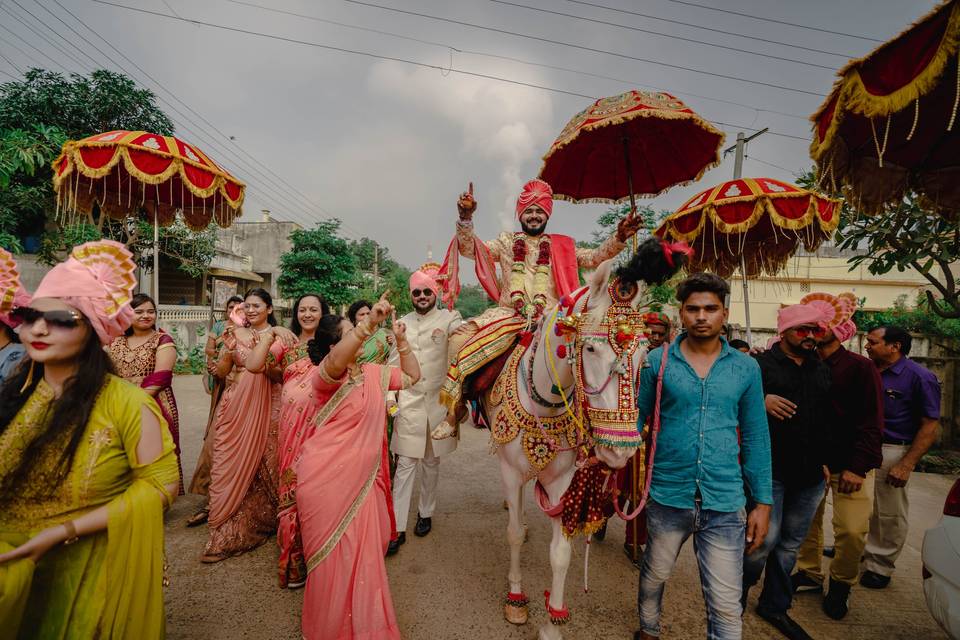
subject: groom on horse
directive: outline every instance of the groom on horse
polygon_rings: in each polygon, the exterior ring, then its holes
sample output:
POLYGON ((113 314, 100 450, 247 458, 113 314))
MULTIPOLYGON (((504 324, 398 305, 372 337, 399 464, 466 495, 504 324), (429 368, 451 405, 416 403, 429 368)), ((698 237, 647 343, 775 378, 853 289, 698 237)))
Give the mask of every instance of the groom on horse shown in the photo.
POLYGON ((489 364, 504 360, 521 332, 531 330, 545 310, 580 286, 578 268, 595 269, 603 262, 619 254, 639 228, 642 219, 631 214, 621 220, 616 233, 595 249, 578 248, 569 236, 544 233, 552 212, 553 194, 551 186, 538 178, 526 183, 517 201, 516 212, 522 232, 502 232, 497 239, 485 243, 474 234, 472 217, 477 207, 472 185, 458 200, 459 222, 438 277, 444 292, 444 300, 451 309, 460 290, 458 256, 474 259, 477 278, 490 298, 499 302, 497 306, 470 320, 453 333, 449 341, 450 366, 441 393, 441 401, 447 408, 447 419, 434 430, 432 437, 439 440, 454 435, 466 414, 463 399, 465 380, 489 364), (497 278, 496 263, 500 265, 501 277, 497 278))

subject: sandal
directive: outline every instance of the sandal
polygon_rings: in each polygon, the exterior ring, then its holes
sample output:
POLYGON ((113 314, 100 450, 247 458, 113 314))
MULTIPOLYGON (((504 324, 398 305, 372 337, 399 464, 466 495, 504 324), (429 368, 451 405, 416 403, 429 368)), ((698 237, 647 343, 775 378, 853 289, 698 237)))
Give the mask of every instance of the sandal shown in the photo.
POLYGON ((209 508, 206 507, 199 510, 190 517, 186 522, 186 527, 195 527, 205 523, 208 521, 209 513, 209 508))
POLYGON ((431 436, 432 440, 443 440, 456 435, 457 433, 457 429, 449 424, 446 420, 432 431, 431 436))

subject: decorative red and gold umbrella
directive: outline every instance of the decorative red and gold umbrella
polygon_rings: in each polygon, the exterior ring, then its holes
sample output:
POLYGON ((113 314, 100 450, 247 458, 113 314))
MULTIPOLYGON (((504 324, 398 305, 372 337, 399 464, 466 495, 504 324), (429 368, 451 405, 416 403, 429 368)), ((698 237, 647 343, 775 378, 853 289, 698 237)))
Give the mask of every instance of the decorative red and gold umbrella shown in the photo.
POLYGON ((759 177, 733 179, 698 193, 663 221, 655 233, 662 238, 674 241, 685 241, 696 249, 691 261, 692 268, 712 271, 723 277, 730 277, 735 270, 742 267, 743 277, 752 277, 762 274, 775 275, 802 244, 809 251, 815 251, 835 230, 839 221, 839 201, 772 178, 759 177))
POLYGON ((197 147, 172 136, 164 136, 142 131, 115 130, 64 143, 61 154, 53 163, 54 176, 53 181, 60 208, 67 218, 78 213, 92 218, 95 204, 103 214, 115 219, 137 217, 143 209, 149 222, 165 226, 172 224, 179 210, 186 224, 193 230, 203 230, 212 220, 222 227, 229 227, 241 214, 245 185, 221 167, 197 147))
POLYGON ((698 180, 706 170, 720 163, 719 150, 726 136, 671 94, 632 90, 620 95, 601 99, 571 119, 544 157, 539 177, 552 185, 555 199, 576 202, 623 202, 629 198, 635 212, 635 197, 656 196, 672 186, 698 180))
POLYGON ((942 3, 910 28, 862 59, 853 60, 838 72, 839 79, 824 103, 812 117, 814 128, 810 153, 818 168, 822 186, 835 193, 842 192, 850 202, 868 214, 877 213, 886 205, 899 203, 908 189, 916 190, 926 208, 952 214, 960 211, 960 124, 957 112, 960 105, 960 69, 957 62, 960 49, 960 0, 951 0, 942 3))

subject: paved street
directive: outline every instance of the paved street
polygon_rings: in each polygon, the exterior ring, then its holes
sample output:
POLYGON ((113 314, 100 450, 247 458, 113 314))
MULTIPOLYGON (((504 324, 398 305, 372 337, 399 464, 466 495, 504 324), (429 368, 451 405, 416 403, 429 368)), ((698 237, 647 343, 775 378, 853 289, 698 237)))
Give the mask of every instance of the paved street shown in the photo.
MULTIPOLYGON (((411 536, 398 555, 387 560, 393 596, 404 639, 474 640, 536 638, 536 628, 546 620, 541 593, 549 586, 548 523, 528 495, 529 540, 524 549, 525 590, 531 598, 530 623, 518 629, 503 621, 501 601, 505 594, 508 555, 497 462, 489 454, 486 433, 467 428, 458 451, 443 460, 439 503, 432 534, 422 539, 411 536)), ((302 593, 279 590, 275 573, 276 548, 272 541, 254 552, 212 566, 199 563, 207 528, 186 529, 183 523, 202 501, 196 496, 184 496, 167 514, 167 554, 171 584, 167 590, 167 631, 169 639, 298 638, 302 593)), ((890 588, 876 593, 858 587, 853 593, 850 613, 842 623, 827 619, 814 595, 798 597, 792 614, 815 638, 851 640, 939 639, 946 638, 926 611, 922 595, 919 558, 923 531, 938 521, 951 478, 917 473, 910 482, 911 533, 890 588)), ((637 625, 635 602, 638 573, 621 553, 625 524, 614 520, 605 542, 594 544, 590 556, 590 593, 583 593, 583 540, 576 540, 567 585, 572 620, 565 630, 566 638, 627 640, 637 625)), ((703 603, 692 550, 687 544, 665 596, 664 639, 704 638, 703 603)), ((184 467, 188 480, 196 461, 209 404, 198 376, 176 378, 174 385, 180 409, 184 467)), ((772 638, 777 633, 752 613, 755 597, 745 619, 745 638, 772 638)))

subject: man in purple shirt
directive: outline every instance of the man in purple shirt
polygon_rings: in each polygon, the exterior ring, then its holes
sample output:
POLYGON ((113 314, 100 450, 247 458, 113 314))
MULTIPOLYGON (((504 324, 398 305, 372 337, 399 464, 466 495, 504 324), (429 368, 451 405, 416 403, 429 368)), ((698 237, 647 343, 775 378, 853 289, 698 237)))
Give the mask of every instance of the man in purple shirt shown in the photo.
POLYGON ((884 399, 883 461, 876 477, 874 508, 865 550, 865 570, 860 579, 861 585, 876 589, 885 588, 889 583, 908 531, 908 502, 906 486, 911 472, 936 439, 939 425, 941 392, 940 383, 933 373, 908 358, 911 346, 911 335, 901 328, 889 325, 873 329, 867 336, 867 354, 880 370, 884 399))

